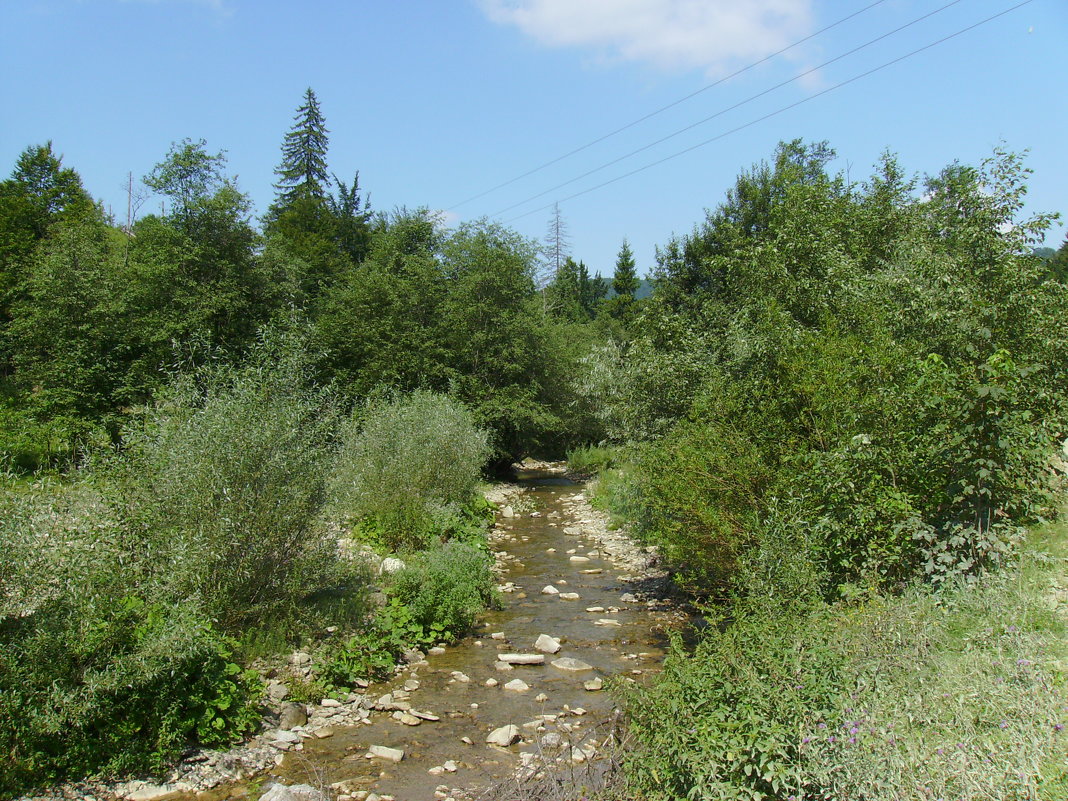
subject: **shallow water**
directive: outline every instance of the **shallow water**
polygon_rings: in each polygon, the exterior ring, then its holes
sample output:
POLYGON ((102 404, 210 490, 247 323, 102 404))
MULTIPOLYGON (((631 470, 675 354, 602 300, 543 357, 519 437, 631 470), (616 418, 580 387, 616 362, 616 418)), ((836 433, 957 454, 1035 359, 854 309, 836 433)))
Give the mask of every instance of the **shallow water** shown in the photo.
POLYGON ((468 788, 487 785, 512 774, 522 751, 539 751, 538 737, 546 731, 556 731, 576 747, 592 738, 599 741, 598 724, 610 718, 615 705, 609 692, 584 690, 583 683, 598 676, 642 681, 659 667, 666 644, 665 627, 678 623, 679 613, 667 605, 621 600, 622 594, 638 592, 637 586, 621 578, 595 540, 582 534, 583 523, 568 506, 582 487, 561 477, 531 474, 520 480, 541 515, 532 517, 529 510, 512 519, 498 519, 493 547, 511 554, 501 583, 514 582, 516 589, 503 595, 504 609, 488 613, 476 633, 385 684, 372 687, 366 692, 376 698, 414 678, 421 684, 407 699, 415 710, 431 712, 441 720, 411 727, 391 718, 388 713, 374 713, 371 724, 337 729, 330 738, 305 740, 301 752, 289 752, 271 775, 287 784, 306 783, 322 786, 344 781, 350 791, 361 789, 394 796, 400 801, 433 798, 437 787, 468 788), (561 639, 561 652, 546 656, 546 664, 499 670, 497 653, 535 653, 534 640, 542 633, 561 639), (489 732, 508 723, 519 727, 524 740, 506 750, 485 744, 489 732), (395 764, 364 758, 371 744, 405 749, 405 760, 395 764), (593 666, 593 671, 567 672, 549 664, 559 657, 575 657, 593 666), (580 600, 566 600, 540 592, 548 584, 580 595, 580 600), (457 771, 434 776, 427 771, 450 760, 457 762, 457 771), (518 677, 530 686, 524 693, 505 690, 502 685, 518 677), (538 715, 557 715, 556 721, 539 721, 540 733, 534 724, 538 715), (572 564, 568 550, 590 561, 572 564), (619 625, 598 625, 601 619, 617 620, 619 625), (458 680, 452 672, 461 671, 470 681, 458 680), (485 687, 487 679, 497 679, 498 687, 485 687), (605 612, 586 612, 592 606, 605 607, 605 612), (491 632, 502 632, 504 640, 490 638, 491 632), (535 700, 543 692, 548 700, 535 700))

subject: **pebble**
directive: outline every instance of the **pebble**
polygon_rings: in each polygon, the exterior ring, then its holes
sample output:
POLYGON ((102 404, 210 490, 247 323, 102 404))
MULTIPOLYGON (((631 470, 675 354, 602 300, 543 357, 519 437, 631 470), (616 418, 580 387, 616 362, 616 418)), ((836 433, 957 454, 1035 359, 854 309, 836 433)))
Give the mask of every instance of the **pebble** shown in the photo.
POLYGON ((515 679, 504 684, 504 689, 516 692, 525 692, 529 690, 529 685, 521 679, 515 679))
POLYGON ((504 632, 495 632, 490 634, 490 638, 494 640, 504 640, 505 636, 504 632))
POLYGON ((552 661, 551 664, 558 669, 568 671, 579 672, 593 669, 593 666, 581 660, 570 657, 564 657, 552 661))
POLYGON ((446 653, 446 649, 438 646, 434 646, 428 650, 428 654, 433 655, 441 655, 446 653))
POLYGON ((399 762, 404 758, 405 754, 404 749, 398 749, 385 746, 373 745, 369 749, 369 755, 373 758, 379 758, 394 762, 399 762))
POLYGON ((414 679, 410 679, 405 682, 403 686, 405 691, 412 692, 418 690, 420 686, 420 682, 414 679))
POLYGON ((470 677, 464 673, 460 671, 452 671, 450 675, 451 675, 454 680, 461 683, 465 683, 470 682, 470 677))
POLYGON ((555 595, 559 594, 559 590, 558 590, 552 585, 547 585, 541 590, 541 594, 550 595, 555 595))
POLYGON ((494 687, 498 686, 499 682, 494 678, 490 678, 485 681, 485 686, 490 687, 494 687))
POLYGON ((603 687, 603 680, 599 677, 595 678, 584 682, 583 686, 588 691, 600 691, 603 687))
POLYGON ((548 700, 548 696, 544 693, 539 693, 535 698, 536 701, 542 703, 548 700))
POLYGON ((565 593, 559 593, 558 597, 562 600, 569 601, 573 601, 580 600, 580 594, 573 592, 567 592, 565 593))
POLYGON ((544 654, 498 654, 498 660, 513 665, 535 665, 544 664, 545 660, 544 654))
POLYGON ((583 556, 570 556, 570 562, 577 564, 587 563, 591 560, 587 557, 583 556))
POLYGON ((486 739, 486 743, 503 747, 508 747, 520 739, 519 729, 513 723, 496 729, 489 734, 486 739))
POLYGON ((586 611, 592 613, 603 613, 605 610, 605 608, 601 606, 592 606, 586 608, 586 611))
POLYGON ((543 653, 554 654, 558 652, 561 648, 560 641, 556 638, 546 634, 540 634, 536 640, 534 645, 534 649, 543 653))

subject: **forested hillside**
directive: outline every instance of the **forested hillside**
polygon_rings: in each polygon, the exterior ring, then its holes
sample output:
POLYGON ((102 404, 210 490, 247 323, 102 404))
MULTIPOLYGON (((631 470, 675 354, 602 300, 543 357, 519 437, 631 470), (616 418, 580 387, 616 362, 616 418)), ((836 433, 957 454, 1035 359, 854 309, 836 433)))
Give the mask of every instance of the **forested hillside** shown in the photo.
POLYGON ((611 280, 490 220, 448 228, 427 209, 370 209, 356 173, 340 181, 329 162, 327 120, 309 88, 282 143, 274 202, 261 218, 206 141, 180 140, 143 179, 162 207, 124 226, 109 217, 50 143, 28 146, 0 188, 0 459, 7 470, 0 507, 0 720, 0 795, 70 777, 161 768, 192 744, 228 744, 255 727, 262 679, 247 667, 337 626, 352 635, 322 651, 326 668, 308 698, 387 671, 406 648, 464 634, 494 597, 477 482, 525 456, 563 456, 597 473, 596 501, 659 552, 711 623, 694 649, 679 643, 660 681, 623 695, 634 743, 618 793, 635 798, 1058 798, 1065 790, 1064 612, 1021 586, 1064 555, 1038 557, 1024 530, 1056 516, 1064 464, 1052 461, 1068 431, 1068 302, 1063 247, 1048 260, 1034 255, 1051 218, 1020 218, 1028 171, 1021 157, 1000 150, 978 167, 955 164, 921 179, 889 154, 861 184, 829 171, 828 144, 789 141, 741 175, 691 232, 660 247, 648 298, 628 243, 622 241, 611 280), (370 604, 366 569, 337 550, 339 525, 353 548, 403 556, 408 565, 388 584, 386 606, 370 604))

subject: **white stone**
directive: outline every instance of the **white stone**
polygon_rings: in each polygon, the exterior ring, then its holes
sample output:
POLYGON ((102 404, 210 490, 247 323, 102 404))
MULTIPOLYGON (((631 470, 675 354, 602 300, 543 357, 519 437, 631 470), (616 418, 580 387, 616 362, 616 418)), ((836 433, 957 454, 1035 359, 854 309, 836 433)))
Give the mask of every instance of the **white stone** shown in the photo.
POLYGON ((494 687, 498 686, 499 682, 494 678, 490 678, 485 681, 485 686, 490 687, 494 687))
POLYGON ((548 696, 544 693, 540 693, 534 698, 538 702, 544 702, 548 700, 548 696))
POLYGON ((518 727, 513 724, 510 724, 496 729, 487 736, 486 743, 503 747, 507 747, 520 739, 520 735, 518 727))
POLYGON ((540 634, 536 640, 534 645, 534 649, 543 653, 554 654, 558 652, 561 648, 559 640, 547 634, 540 634))
POLYGON ((529 685, 521 679, 515 679, 504 684, 504 689, 516 692, 525 692, 529 690, 529 685))
POLYGON ((581 556, 570 556, 570 562, 577 564, 587 563, 591 560, 587 557, 581 556))
POLYGON ((593 666, 583 661, 570 657, 564 657, 551 661, 553 666, 561 670, 579 672, 593 669, 593 666))
POLYGON ((545 663, 545 656, 542 654, 498 654, 498 660, 502 662, 514 665, 538 665, 545 663))
POLYGON ((603 687, 603 680, 599 677, 584 682, 584 688, 588 691, 600 691, 603 687))
POLYGON ((458 763, 453 760, 448 760, 442 764, 444 768, 447 772, 456 772, 458 769, 458 763))
POLYGON ((619 626, 621 625, 618 620, 614 619, 603 618, 596 621, 595 625, 606 626, 619 626))
POLYGON ((573 592, 567 592, 565 593, 560 593, 558 596, 559 599, 567 601, 575 601, 580 600, 580 594, 573 592))
POLYGON ((559 590, 555 587, 551 585, 547 585, 541 590, 541 594, 550 595, 555 595, 559 594, 559 590))
POLYGON ((586 611, 592 613, 603 613, 606 609, 602 606, 592 606, 586 608, 586 611))
POLYGON ((404 758, 405 754, 404 750, 378 745, 372 745, 369 749, 370 754, 374 757, 388 760, 394 762, 399 762, 404 758))
POLYGON ((498 640, 504 640, 505 636, 504 632, 495 632, 490 634, 491 639, 498 640))
POLYGON ((320 700, 320 706, 327 708, 337 708, 342 706, 341 702, 335 699, 329 698, 325 698, 320 700))

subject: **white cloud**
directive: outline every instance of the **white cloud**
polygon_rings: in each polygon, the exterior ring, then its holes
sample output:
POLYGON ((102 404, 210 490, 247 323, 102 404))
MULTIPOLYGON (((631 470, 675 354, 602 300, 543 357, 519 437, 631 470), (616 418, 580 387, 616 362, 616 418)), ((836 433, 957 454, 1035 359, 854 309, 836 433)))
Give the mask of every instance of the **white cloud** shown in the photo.
POLYGON ((455 211, 447 210, 435 210, 431 212, 431 216, 438 225, 446 229, 451 229, 456 227, 461 220, 461 215, 455 211))
POLYGON ((600 57, 644 62, 666 70, 701 69, 714 76, 724 73, 732 66, 757 60, 785 47, 811 32, 813 0, 478 0, 486 15, 497 23, 513 25, 535 40, 553 47, 592 47, 600 57))

